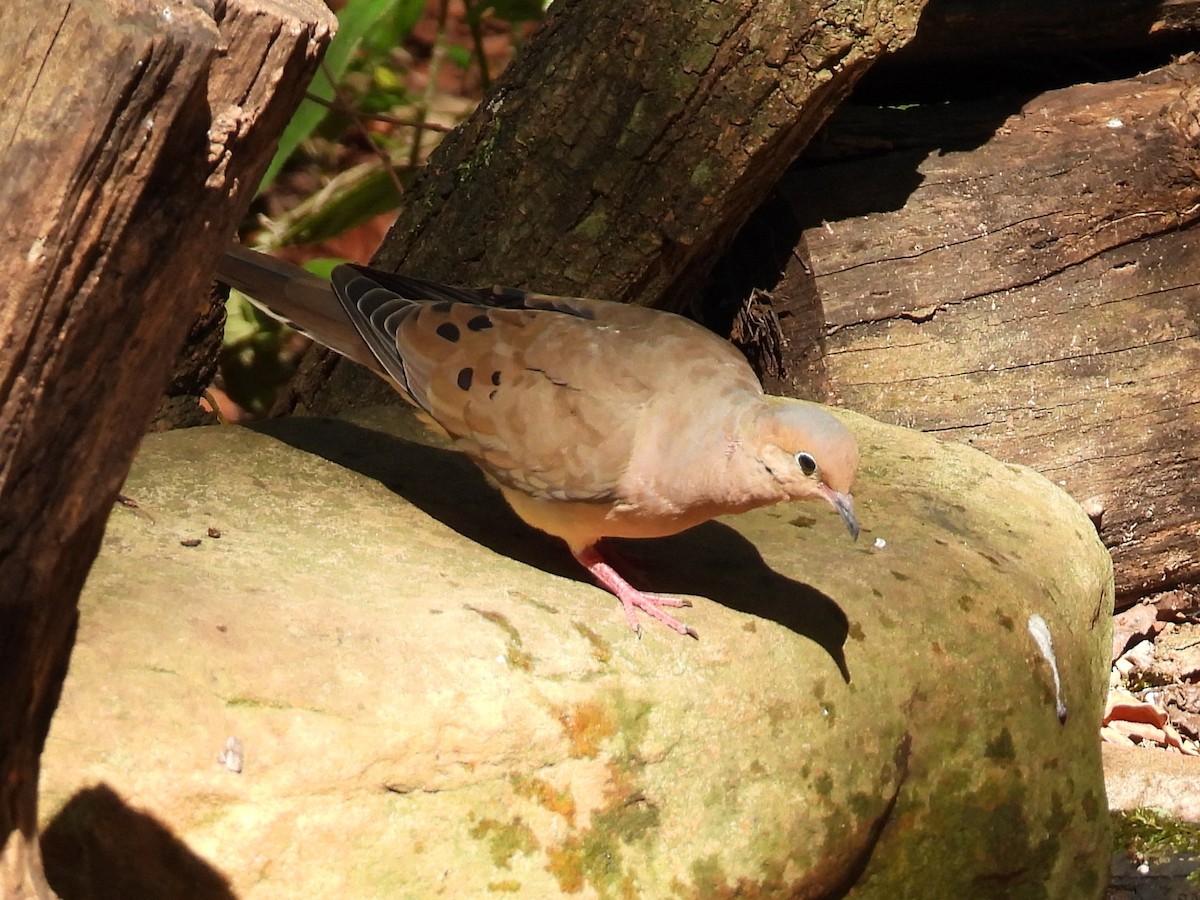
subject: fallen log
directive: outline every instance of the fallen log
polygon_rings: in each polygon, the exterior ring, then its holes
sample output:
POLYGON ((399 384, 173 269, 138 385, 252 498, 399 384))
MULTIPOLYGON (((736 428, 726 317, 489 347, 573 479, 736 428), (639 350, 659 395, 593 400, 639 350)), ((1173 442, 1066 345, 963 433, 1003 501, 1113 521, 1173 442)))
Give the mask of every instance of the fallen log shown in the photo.
MULTIPOLYGON (((1194 475, 1200 455, 1200 235, 1200 63, 1191 58, 1140 77, 1055 91, 1030 101, 973 142, 964 141, 962 122, 973 114, 950 103, 935 109, 861 111, 854 128, 860 148, 869 116, 878 116, 875 153, 802 167, 783 186, 803 233, 791 269, 810 266, 824 328, 824 355, 815 377, 808 366, 793 365, 790 387, 796 393, 824 393, 859 411, 971 444, 1003 459, 1032 466, 1063 486, 1088 510, 1114 557, 1120 602, 1200 581, 1200 489, 1194 475)), ((812 318, 811 304, 788 303, 783 288, 775 309, 785 326, 812 318)), ((985 124, 996 111, 973 118, 985 124)))

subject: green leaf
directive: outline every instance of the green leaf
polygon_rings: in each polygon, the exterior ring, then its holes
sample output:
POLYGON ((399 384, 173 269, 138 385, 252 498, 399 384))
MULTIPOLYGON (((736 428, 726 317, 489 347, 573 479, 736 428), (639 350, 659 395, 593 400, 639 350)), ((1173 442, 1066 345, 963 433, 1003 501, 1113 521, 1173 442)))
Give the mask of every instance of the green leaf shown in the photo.
POLYGON ((371 51, 371 55, 377 58, 387 58, 394 48, 403 45, 422 16, 425 8, 425 0, 396 0, 390 10, 375 25, 364 38, 363 45, 371 51))
MULTIPOLYGON (((398 43, 397 29, 403 26, 405 38, 416 20, 413 9, 424 5, 412 0, 348 0, 339 17, 338 30, 325 56, 323 68, 318 71, 309 88, 310 94, 325 101, 331 101, 335 92, 329 76, 338 82, 342 78, 355 51, 363 40, 381 20, 385 21, 384 31, 398 43)), ((270 185, 284 164, 301 142, 310 136, 327 114, 328 107, 305 99, 301 104, 281 137, 277 151, 259 186, 259 191, 270 185)))
POLYGON ((283 246, 321 241, 340 234, 361 223, 399 206, 399 195, 391 178, 380 161, 375 160, 355 167, 334 177, 322 190, 308 198, 294 209, 271 225, 271 243, 275 246, 283 246))
POLYGON ((303 264, 303 268, 312 273, 320 277, 328 279, 334 268, 347 262, 345 259, 323 257, 309 260, 303 264))
POLYGON ((447 57, 461 68, 466 69, 470 67, 472 57, 472 53, 468 48, 458 45, 446 45, 445 50, 447 57))
POLYGON ((253 341, 264 328, 261 314, 245 295, 235 289, 231 289, 226 304, 226 319, 223 344, 227 349, 241 346, 253 341))

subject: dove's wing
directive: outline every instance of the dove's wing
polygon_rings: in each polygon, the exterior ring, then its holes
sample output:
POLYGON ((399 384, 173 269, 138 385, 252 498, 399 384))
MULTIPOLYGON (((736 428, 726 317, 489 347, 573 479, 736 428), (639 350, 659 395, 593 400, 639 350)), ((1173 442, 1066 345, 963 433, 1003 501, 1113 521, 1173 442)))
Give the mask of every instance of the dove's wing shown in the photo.
POLYGON ((378 362, 408 399, 425 411, 499 484, 544 499, 593 502, 621 502, 620 487, 649 410, 657 409, 667 391, 685 404, 689 391, 705 397, 704 385, 691 381, 698 373, 760 393, 758 382, 743 358, 727 343, 682 317, 612 302, 534 294, 513 289, 476 290, 457 288, 347 265, 333 273, 334 290, 378 362))

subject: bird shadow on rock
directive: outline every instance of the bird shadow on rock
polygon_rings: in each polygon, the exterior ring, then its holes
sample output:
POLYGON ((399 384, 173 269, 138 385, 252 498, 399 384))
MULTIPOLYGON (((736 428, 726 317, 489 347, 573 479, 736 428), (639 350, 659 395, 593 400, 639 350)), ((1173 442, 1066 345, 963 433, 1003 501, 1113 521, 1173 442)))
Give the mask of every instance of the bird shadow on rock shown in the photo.
MULTIPOLYGON (((463 536, 496 552, 551 574, 589 584, 595 583, 560 541, 521 522, 470 459, 457 452, 422 445, 338 419, 312 418, 283 418, 250 426, 256 431, 375 480, 463 536)), ((768 566, 754 545, 731 527, 712 521, 680 534, 659 539, 608 541, 618 552, 617 565, 636 586, 647 591, 704 597, 729 608, 774 621, 823 647, 846 682, 851 681, 843 650, 849 629, 847 615, 832 598, 813 587, 784 576, 768 566)))
POLYGON ((47 881, 62 900, 124 900, 129 897, 150 900, 235 900, 236 896, 226 878, 179 840, 167 826, 148 814, 133 809, 109 786, 102 784, 76 792, 43 831, 39 839, 47 881))

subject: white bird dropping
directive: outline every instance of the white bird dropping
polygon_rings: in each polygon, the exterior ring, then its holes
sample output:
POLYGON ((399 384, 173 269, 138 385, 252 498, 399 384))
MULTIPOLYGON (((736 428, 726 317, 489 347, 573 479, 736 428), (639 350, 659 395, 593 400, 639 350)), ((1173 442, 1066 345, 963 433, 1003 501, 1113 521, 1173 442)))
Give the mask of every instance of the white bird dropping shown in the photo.
POLYGON ((1054 684, 1056 712, 1060 723, 1065 723, 1067 716, 1067 708, 1063 700, 1061 682, 1053 646, 1051 633, 1044 619, 1040 615, 1034 614, 1029 617, 1027 625, 1029 632, 1042 655, 1046 660, 1051 670, 1054 684))

